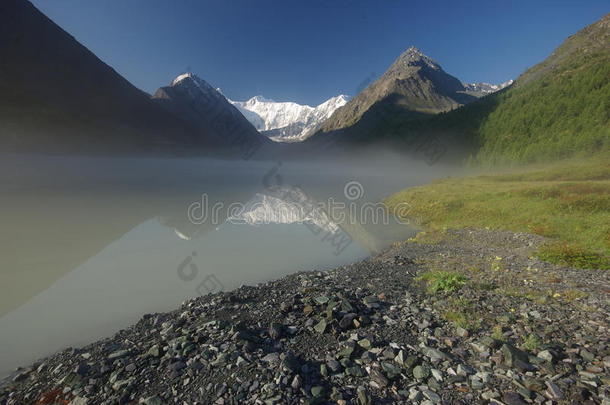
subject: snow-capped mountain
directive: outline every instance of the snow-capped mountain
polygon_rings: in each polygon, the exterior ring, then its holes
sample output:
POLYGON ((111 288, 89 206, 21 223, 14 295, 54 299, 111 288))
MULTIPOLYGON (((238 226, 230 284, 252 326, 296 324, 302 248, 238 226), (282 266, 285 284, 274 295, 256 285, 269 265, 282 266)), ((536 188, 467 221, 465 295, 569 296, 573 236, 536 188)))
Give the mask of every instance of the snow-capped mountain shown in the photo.
POLYGON ((277 102, 259 95, 243 102, 229 100, 258 130, 275 141, 286 142, 302 141, 312 134, 314 129, 333 114, 335 110, 347 103, 349 96, 340 95, 330 99, 315 107, 289 102, 277 102))
POLYGON ((466 91, 474 95, 479 95, 481 96, 493 93, 501 90, 509 86, 515 81, 510 80, 503 83, 496 85, 483 82, 477 83, 464 83, 464 88, 465 86, 466 91))

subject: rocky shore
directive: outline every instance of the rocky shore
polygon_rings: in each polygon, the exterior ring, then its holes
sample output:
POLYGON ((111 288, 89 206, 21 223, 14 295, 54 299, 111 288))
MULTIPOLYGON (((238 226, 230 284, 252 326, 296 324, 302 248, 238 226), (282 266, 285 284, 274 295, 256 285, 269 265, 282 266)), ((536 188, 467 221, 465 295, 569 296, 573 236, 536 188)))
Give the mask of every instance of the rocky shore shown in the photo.
POLYGON ((81 348, 64 350, 15 373, 0 389, 0 404, 297 404, 369 404, 378 403, 421 404, 610 404, 610 331, 609 310, 610 276, 606 271, 565 268, 540 261, 530 255, 544 240, 538 236, 472 229, 434 234, 420 234, 416 240, 399 244, 374 258, 325 272, 314 271, 294 274, 276 281, 193 299, 174 312, 146 315, 138 323, 108 339, 81 348), (431 287, 421 275, 433 272, 458 276, 454 284, 431 287))

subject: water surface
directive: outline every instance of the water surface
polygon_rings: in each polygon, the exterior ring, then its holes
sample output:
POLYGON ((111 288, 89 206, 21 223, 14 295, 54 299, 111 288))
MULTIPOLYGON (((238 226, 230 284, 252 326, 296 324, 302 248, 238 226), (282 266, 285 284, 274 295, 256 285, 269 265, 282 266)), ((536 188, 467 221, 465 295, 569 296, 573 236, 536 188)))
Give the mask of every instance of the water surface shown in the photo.
POLYGON ((396 190, 422 183, 441 175, 442 169, 420 164, 382 160, 380 164, 255 162, 200 159, 167 159, 4 156, 0 165, 1 208, 0 255, 2 262, 0 269, 0 376, 6 375, 15 368, 67 347, 83 345, 107 336, 135 322, 144 314, 172 310, 187 298, 267 281, 301 270, 326 269, 360 260, 413 233, 413 229, 386 218, 363 215, 362 207, 376 202, 396 190), (338 205, 340 216, 330 212, 329 207, 338 205))

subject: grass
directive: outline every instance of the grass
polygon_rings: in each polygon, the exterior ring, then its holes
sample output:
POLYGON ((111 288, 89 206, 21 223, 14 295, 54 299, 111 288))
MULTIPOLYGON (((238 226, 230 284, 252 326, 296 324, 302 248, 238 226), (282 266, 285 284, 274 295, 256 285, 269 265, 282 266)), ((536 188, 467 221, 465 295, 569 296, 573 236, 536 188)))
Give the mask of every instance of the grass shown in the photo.
POLYGON ((384 202, 391 209, 404 201, 411 206, 410 219, 419 224, 431 235, 437 235, 441 230, 470 227, 474 227, 532 233, 551 238, 555 242, 541 248, 536 254, 543 260, 580 268, 610 269, 610 154, 601 154, 586 160, 570 160, 546 166, 532 166, 507 173, 443 180, 424 186, 412 188, 392 195, 384 202))
POLYGON ((452 322, 455 326, 463 328, 471 331, 475 331, 481 328, 484 316, 484 314, 478 312, 473 302, 465 298, 454 298, 449 301, 448 305, 448 309, 444 312, 443 317, 448 321, 452 322))
POLYGON ((432 293, 443 292, 454 292, 459 290, 468 280, 468 278, 458 273, 443 271, 428 271, 417 277, 417 281, 423 281, 426 283, 428 292, 432 293))
POLYGON ((529 334, 525 339, 522 345, 521 344, 521 348, 530 351, 534 351, 538 349, 541 343, 537 335, 533 334, 529 334))

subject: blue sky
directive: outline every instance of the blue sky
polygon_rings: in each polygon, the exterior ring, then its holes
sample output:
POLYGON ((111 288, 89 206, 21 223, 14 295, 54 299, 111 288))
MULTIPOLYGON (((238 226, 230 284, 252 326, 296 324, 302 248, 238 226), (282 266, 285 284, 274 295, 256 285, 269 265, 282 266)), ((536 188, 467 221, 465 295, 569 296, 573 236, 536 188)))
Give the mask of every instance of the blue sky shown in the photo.
POLYGON ((233 99, 242 100, 260 94, 278 101, 293 101, 314 105, 340 93, 352 95, 373 75, 379 76, 409 46, 414 45, 439 62, 447 72, 466 82, 481 81, 497 83, 516 77, 528 67, 542 60, 568 36, 610 12, 608 0, 528 0, 418 1, 396 0, 273 0, 33 0, 38 8, 136 86, 150 93, 187 70, 193 71, 233 99))

